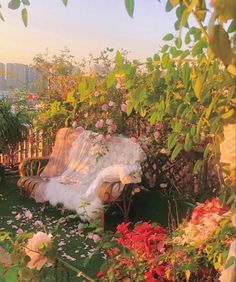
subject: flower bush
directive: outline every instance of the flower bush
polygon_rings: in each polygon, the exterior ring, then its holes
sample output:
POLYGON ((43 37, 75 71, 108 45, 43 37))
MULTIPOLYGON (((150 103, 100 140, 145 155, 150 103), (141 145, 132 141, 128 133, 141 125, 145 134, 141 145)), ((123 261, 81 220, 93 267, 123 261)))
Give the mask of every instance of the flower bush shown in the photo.
POLYGON ((206 279, 210 275, 218 276, 223 269, 228 253, 229 245, 235 238, 235 229, 231 222, 231 213, 229 208, 219 204, 219 199, 215 198, 212 201, 208 200, 203 204, 198 205, 193 211, 191 219, 181 224, 172 234, 165 229, 147 222, 140 223, 131 228, 131 223, 125 223, 118 225, 113 241, 115 245, 108 249, 109 261, 101 270, 98 275, 102 281, 172 281, 184 279, 194 281, 199 275, 206 279))
POLYGON ((148 222, 142 222, 144 223, 137 224, 131 229, 131 223, 123 223, 117 226, 116 236, 113 240, 115 246, 107 251, 109 257, 109 261, 107 269, 101 271, 97 277, 101 276, 101 281, 159 281, 155 278, 163 278, 167 269, 169 269, 168 264, 163 263, 158 260, 159 255, 166 251, 165 242, 167 238, 168 231, 158 225, 154 225, 148 222))

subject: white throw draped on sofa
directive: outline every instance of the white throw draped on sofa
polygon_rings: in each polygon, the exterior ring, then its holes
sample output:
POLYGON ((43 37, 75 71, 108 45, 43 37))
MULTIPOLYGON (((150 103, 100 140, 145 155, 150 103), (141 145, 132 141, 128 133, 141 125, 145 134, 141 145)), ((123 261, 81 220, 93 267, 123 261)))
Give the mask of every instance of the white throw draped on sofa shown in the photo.
MULTIPOLYGON (((141 170, 140 163, 145 159, 145 155, 139 144, 132 142, 131 139, 120 136, 113 137, 112 141, 107 142, 103 141, 102 136, 90 131, 83 131, 73 142, 69 154, 69 159, 67 168, 59 177, 50 177, 44 188, 44 200, 49 201, 52 205, 63 204, 66 209, 73 210, 80 214, 84 214, 83 218, 89 220, 96 217, 96 211, 99 211, 103 204, 98 196, 100 187, 106 182, 114 183, 121 182, 122 184, 137 183, 141 182, 141 170)), ((117 190, 118 194, 122 191, 117 190)))

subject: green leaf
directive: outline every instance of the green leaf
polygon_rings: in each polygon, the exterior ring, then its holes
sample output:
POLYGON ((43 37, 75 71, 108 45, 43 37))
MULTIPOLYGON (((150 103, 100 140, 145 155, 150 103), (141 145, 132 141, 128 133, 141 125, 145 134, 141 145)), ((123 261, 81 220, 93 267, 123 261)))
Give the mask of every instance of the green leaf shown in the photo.
POLYGON ((194 86, 194 92, 196 96, 199 99, 197 100, 201 100, 201 96, 202 88, 204 81, 204 76, 201 74, 200 73, 196 80, 194 86))
POLYGON ((25 8, 23 9, 22 10, 21 14, 23 22, 26 28, 28 24, 28 13, 26 8, 25 8))
POLYGON ((115 59, 117 66, 119 66, 123 65, 123 58, 120 52, 121 51, 117 51, 115 59))
POLYGON ((236 257, 235 256, 231 256, 227 261, 224 268, 227 269, 233 265, 236 261, 236 257))
POLYGON ((151 115, 150 120, 150 124, 153 125, 155 124, 157 120, 158 112, 153 112, 151 115))
POLYGON ((183 124, 181 122, 177 121, 175 121, 173 127, 173 131, 176 133, 180 133, 183 128, 183 124))
POLYGON ((194 166, 193 170, 193 174, 197 174, 200 170, 203 164, 203 160, 197 160, 197 161, 194 166))
POLYGON ((112 87, 115 83, 116 79, 115 77, 115 73, 113 72, 111 72, 108 76, 107 82, 107 86, 108 88, 112 87))
POLYGON ((105 242, 103 245, 104 250, 105 249, 108 249, 112 247, 113 246, 112 243, 108 242, 105 242))
POLYGON ((133 103, 129 102, 127 108, 127 115, 130 116, 132 112, 134 107, 133 103))
POLYGON ((182 40, 179 36, 177 39, 176 37, 175 44, 178 49, 181 49, 182 45, 182 40))
POLYGON ((16 282, 17 280, 17 278, 19 267, 14 265, 11 265, 8 269, 7 273, 5 275, 5 281, 8 282, 16 282))
POLYGON ((204 53, 203 49, 207 47, 207 43, 204 41, 199 41, 193 46, 192 50, 192 54, 193 56, 202 55, 203 51, 204 53))
POLYGON ((236 31, 236 22, 234 21, 232 21, 227 30, 228 33, 232 33, 236 31))
POLYGON ((234 110, 232 109, 227 112, 221 115, 221 116, 223 119, 227 119, 231 117, 234 113, 234 110))
POLYGON ((182 15, 180 23, 180 27, 187 26, 188 24, 188 18, 190 14, 188 10, 186 9, 185 9, 182 15))
POLYGON ((191 41, 191 37, 189 33, 186 33, 185 40, 185 44, 188 45, 191 41))
POLYGON ((190 151, 192 147, 192 141, 189 133, 188 132, 185 138, 185 140, 184 147, 185 151, 190 151))
POLYGON ((236 214, 236 204, 234 202, 231 206, 231 208, 232 214, 236 214))
POLYGON ((176 158, 183 148, 183 144, 177 144, 177 145, 174 149, 171 155, 171 160, 174 160, 176 158))
POLYGON ((133 17, 134 11, 134 0, 125 0, 125 6, 128 13, 130 17, 133 17))
POLYGON ((0 275, 3 274, 4 270, 4 268, 2 264, 0 264, 0 275))
POLYGON ((175 146, 177 138, 177 134, 175 133, 171 133, 173 134, 169 135, 167 145, 169 150, 170 148, 170 150, 175 146))
POLYGON ((21 3, 21 1, 19 0, 11 0, 8 4, 8 8, 13 9, 14 10, 19 8, 21 3))
POLYGON ((209 40, 210 46, 213 52, 215 53, 216 57, 220 58, 222 61, 226 66, 230 64, 232 60, 233 55, 231 47, 231 44, 227 33, 221 25, 213 25, 210 30, 209 35, 209 40))
POLYGON ((196 126, 194 125, 193 124, 190 130, 190 133, 193 137, 195 135, 196 131, 196 126))
POLYGON ((68 0, 62 0, 64 5, 67 6, 68 2, 68 0))
POLYGON ((167 12, 171 11, 174 7, 171 2, 172 1, 168 0, 166 3, 165 10, 167 12))
POLYGON ((162 47, 161 52, 165 53, 169 48, 169 45, 166 44, 162 47))
POLYGON ((174 38, 173 34, 169 33, 167 34, 163 37, 164 42, 165 41, 169 41, 173 39, 174 38))
POLYGON ((27 6, 31 5, 30 4, 30 1, 28 0, 22 0, 22 3, 27 6))

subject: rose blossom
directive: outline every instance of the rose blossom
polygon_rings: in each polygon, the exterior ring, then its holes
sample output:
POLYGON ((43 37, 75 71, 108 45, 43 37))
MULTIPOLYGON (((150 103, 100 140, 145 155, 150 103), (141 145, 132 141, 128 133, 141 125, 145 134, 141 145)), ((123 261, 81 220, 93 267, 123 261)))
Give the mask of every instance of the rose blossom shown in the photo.
POLYGON ((121 110, 122 112, 126 112, 127 110, 127 105, 124 103, 122 103, 121 106, 121 110))
POLYGON ((98 97, 100 95, 99 92, 95 92, 94 95, 96 97, 98 97))
POLYGON ((104 123, 103 119, 100 119, 100 120, 96 122, 95 127, 98 128, 103 128, 104 124, 104 123))
POLYGON ((76 128, 75 127, 77 126, 77 122, 75 121, 72 122, 72 127, 76 128))
POLYGON ((111 107, 115 106, 115 102, 111 101, 110 100, 108 105, 111 107))
POLYGON ((156 125, 157 130, 158 129, 162 129, 163 127, 163 123, 161 122, 157 122, 156 125))
POLYGON ((111 124, 108 128, 108 132, 111 133, 116 131, 117 129, 117 125, 115 124, 111 124))
POLYGON ((30 260, 27 265, 30 269, 35 269, 39 270, 46 264, 48 260, 46 256, 42 252, 42 250, 45 251, 45 247, 47 249, 51 247, 51 235, 49 235, 43 232, 38 232, 30 239, 29 239, 25 249, 26 254, 30 257, 30 260))
POLYGON ((107 119, 106 122, 107 125, 112 125, 113 124, 113 120, 111 119, 107 119))
POLYGON ((24 231, 20 228, 18 228, 16 232, 18 235, 22 234, 23 232, 24 231))
POLYGON ((137 143, 137 139, 134 137, 129 138, 131 139, 131 142, 136 143, 137 143))
POLYGON ((155 131, 154 134, 154 138, 157 139, 160 137, 160 132, 159 131, 155 131))
POLYGON ((103 104, 102 107, 103 112, 104 111, 108 111, 108 105, 107 104, 103 104))
POLYGON ((76 128, 76 130, 78 133, 82 133, 85 129, 81 126, 80 126, 76 128))

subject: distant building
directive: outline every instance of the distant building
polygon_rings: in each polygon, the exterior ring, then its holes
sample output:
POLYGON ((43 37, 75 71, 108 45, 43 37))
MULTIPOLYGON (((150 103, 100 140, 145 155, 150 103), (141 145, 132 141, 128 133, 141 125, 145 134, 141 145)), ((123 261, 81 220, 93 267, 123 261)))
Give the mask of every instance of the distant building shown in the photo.
POLYGON ((29 68, 27 65, 21 64, 17 64, 7 63, 6 66, 6 90, 16 89, 14 88, 20 89, 28 86, 28 74, 29 68))
POLYGON ((6 90, 6 86, 5 71, 5 64, 1 63, 0 64, 0 90, 1 92, 6 90))
POLYGON ((39 76, 40 77, 38 72, 35 71, 34 68, 30 67, 28 69, 28 89, 32 92, 36 92, 36 85, 39 80, 39 76))

